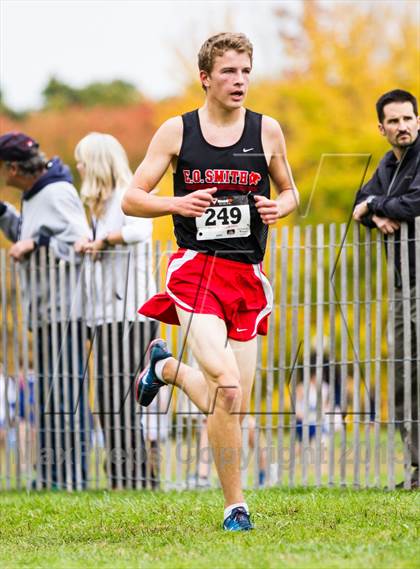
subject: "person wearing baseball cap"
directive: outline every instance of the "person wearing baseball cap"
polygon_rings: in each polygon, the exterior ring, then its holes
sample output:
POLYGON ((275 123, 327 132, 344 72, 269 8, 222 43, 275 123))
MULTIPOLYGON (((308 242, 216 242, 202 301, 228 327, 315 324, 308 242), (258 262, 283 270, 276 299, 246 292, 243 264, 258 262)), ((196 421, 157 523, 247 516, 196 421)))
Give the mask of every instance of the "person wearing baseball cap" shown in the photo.
POLYGON ((29 159, 37 153, 39 145, 35 140, 23 133, 17 132, 10 132, 0 137, 0 159, 7 161, 23 161, 29 159))
POLYGON ((22 191, 22 206, 20 216, 11 204, 0 201, 0 228, 14 244, 9 251, 11 257, 18 261, 22 261, 38 247, 52 245, 58 251, 69 253, 69 246, 88 232, 87 224, 82 204, 74 187, 70 169, 57 157, 48 161, 35 140, 22 132, 11 132, 0 136, 0 176, 4 179, 5 183, 22 191), (55 228, 49 227, 50 219, 55 228))
MULTIPOLYGON (((69 393, 78 382, 81 388, 83 377, 83 364, 81 344, 81 324, 78 320, 78 349, 72 342, 70 327, 68 333, 62 333, 61 321, 74 312, 74 306, 80 306, 80 299, 76 298, 67 269, 65 286, 67 297, 63 299, 57 292, 52 296, 48 288, 50 281, 48 273, 42 276, 39 249, 45 246, 57 261, 68 263, 75 256, 73 243, 89 235, 89 230, 83 206, 72 180, 70 169, 57 157, 48 160, 36 140, 22 132, 10 132, 0 136, 0 193, 2 185, 12 186, 22 192, 20 213, 12 204, 0 200, 0 229, 13 244, 9 251, 10 257, 19 263, 20 288, 27 321, 31 330, 38 328, 38 333, 33 336, 38 340, 37 351, 39 397, 39 446, 42 459, 35 483, 35 488, 60 487, 81 488, 85 486, 87 475, 86 459, 83 455, 76 464, 74 435, 70 434, 71 448, 66 450, 64 407, 61 398, 64 388, 63 383, 67 380, 69 393), (51 402, 57 400, 53 394, 46 402, 42 394, 57 390, 61 408, 51 410, 51 402), (36 271, 31 280, 29 258, 35 254, 36 271), (63 378, 63 354, 67 345, 67 378, 63 378), (59 377, 51 380, 55 373, 51 366, 55 358, 58 363, 59 377), (78 351, 78 369, 74 369, 72 353, 78 351), (59 352, 54 359, 51 355, 57 343, 59 352), (52 456, 51 452, 59 453, 63 456, 52 456), (47 431, 51 445, 47 445, 47 431), (44 343, 48 335, 48 346, 44 343), (45 454, 52 459, 45 460, 45 454), (58 342, 53 342, 54 334, 58 342), (71 460, 71 466, 66 465, 71 460)), ((71 413, 70 426, 72 432, 79 431, 80 445, 86 444, 83 417, 84 401, 80 387, 79 392, 80 423, 76 429, 75 418, 71 413)), ((80 271, 80 263, 76 263, 76 279, 80 271)), ((79 308, 78 317, 82 314, 79 308)))

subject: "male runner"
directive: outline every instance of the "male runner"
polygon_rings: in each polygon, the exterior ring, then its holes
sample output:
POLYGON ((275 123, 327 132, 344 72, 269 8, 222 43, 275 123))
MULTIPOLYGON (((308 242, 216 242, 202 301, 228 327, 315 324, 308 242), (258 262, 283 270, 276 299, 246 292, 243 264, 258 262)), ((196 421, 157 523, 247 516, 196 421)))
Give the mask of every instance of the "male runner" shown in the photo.
POLYGON ((272 308, 272 292, 268 280, 261 270, 269 226, 297 208, 298 196, 287 161, 284 138, 279 124, 273 119, 245 109, 243 105, 247 93, 252 63, 253 48, 247 37, 242 34, 221 33, 208 39, 201 48, 198 57, 201 84, 206 94, 205 103, 200 109, 169 119, 157 131, 121 205, 127 215, 149 217, 172 215, 179 250, 169 260, 165 293, 154 296, 139 309, 142 314, 172 324, 180 324, 200 370, 194 369, 173 358, 162 340, 156 340, 149 346, 150 364, 139 376, 136 389, 139 403, 146 407, 165 383, 173 384, 183 389, 202 412, 208 414, 208 435, 225 499, 224 529, 231 531, 249 530, 253 528, 241 486, 240 466, 241 450, 241 417, 248 412, 256 364, 257 334, 267 334, 267 318, 272 308), (174 179, 174 197, 162 197, 150 193, 165 173, 171 163, 174 179), (270 176, 279 195, 276 199, 270 199, 270 176))

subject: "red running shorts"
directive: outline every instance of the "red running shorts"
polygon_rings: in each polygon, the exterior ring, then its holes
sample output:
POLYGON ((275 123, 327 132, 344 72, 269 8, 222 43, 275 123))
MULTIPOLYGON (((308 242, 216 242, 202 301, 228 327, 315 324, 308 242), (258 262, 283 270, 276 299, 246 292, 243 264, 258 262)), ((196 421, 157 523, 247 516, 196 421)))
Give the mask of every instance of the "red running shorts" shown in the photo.
POLYGON ((175 306, 191 313, 216 315, 226 323, 228 338, 240 341, 248 341, 258 334, 266 336, 268 315, 272 312, 273 296, 271 286, 260 264, 249 264, 216 257, 186 249, 180 249, 170 257, 166 277, 166 291, 154 296, 141 306, 138 312, 143 315, 170 324, 180 325, 175 306))

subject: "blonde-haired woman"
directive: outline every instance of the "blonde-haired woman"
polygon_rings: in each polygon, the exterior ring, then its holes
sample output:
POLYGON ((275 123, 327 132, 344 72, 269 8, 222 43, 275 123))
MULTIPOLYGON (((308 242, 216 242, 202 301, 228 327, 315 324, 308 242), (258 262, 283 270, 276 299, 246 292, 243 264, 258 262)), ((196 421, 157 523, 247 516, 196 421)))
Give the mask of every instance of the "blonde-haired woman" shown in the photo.
POLYGON ((147 322, 139 317, 136 310, 152 293, 151 247, 152 223, 150 219, 135 218, 124 215, 120 206, 123 195, 131 180, 132 176, 125 150, 115 137, 109 134, 93 132, 84 137, 76 146, 75 155, 78 170, 82 178, 81 197, 90 211, 91 225, 91 237, 77 243, 77 250, 86 253, 87 295, 88 320, 95 352, 95 374, 97 389, 97 401, 95 409, 99 416, 105 439, 106 455, 105 465, 110 486, 114 488, 144 487, 146 471, 143 433, 132 390, 135 372, 144 365, 143 357, 150 339, 155 336, 156 322, 147 322))

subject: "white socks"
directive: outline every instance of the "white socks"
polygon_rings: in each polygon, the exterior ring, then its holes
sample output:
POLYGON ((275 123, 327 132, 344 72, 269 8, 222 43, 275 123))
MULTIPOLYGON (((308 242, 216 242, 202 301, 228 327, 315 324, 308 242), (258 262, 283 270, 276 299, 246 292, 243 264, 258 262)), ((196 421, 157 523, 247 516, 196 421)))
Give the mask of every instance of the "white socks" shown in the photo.
POLYGON ((162 359, 157 362, 156 363, 154 367, 154 372, 158 379, 166 383, 162 376, 163 370, 164 367, 167 362, 167 359, 171 356, 167 356, 169 357, 167 358, 162 359))
POLYGON ((241 503, 236 503, 229 506, 224 510, 224 520, 226 520, 230 515, 233 510, 234 509, 238 507, 243 507, 249 515, 249 509, 247 505, 247 503, 243 502, 241 503))

